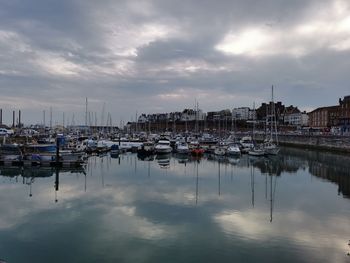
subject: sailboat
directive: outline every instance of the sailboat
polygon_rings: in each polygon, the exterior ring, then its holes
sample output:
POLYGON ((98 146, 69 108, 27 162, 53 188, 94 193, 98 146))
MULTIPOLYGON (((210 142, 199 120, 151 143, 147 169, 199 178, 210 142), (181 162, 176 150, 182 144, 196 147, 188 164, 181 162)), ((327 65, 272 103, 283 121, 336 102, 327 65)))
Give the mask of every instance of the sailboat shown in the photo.
MULTIPOLYGON (((251 148, 248 152, 249 155, 254 156, 263 156, 265 155, 265 151, 264 147, 261 146, 263 145, 257 145, 255 139, 255 127, 256 121, 255 116, 254 114, 253 127, 253 148, 251 148)), ((254 104, 254 113, 255 111, 255 102, 254 104)))
POLYGON ((270 111, 270 115, 267 115, 266 118, 270 117, 270 137, 265 139, 264 145, 263 146, 265 150, 266 154, 271 155, 276 155, 279 153, 280 149, 277 144, 278 144, 277 125, 275 108, 274 99, 274 95, 273 97, 274 92, 273 85, 272 87, 272 99, 270 111), (273 133, 275 133, 275 141, 273 138, 273 133))

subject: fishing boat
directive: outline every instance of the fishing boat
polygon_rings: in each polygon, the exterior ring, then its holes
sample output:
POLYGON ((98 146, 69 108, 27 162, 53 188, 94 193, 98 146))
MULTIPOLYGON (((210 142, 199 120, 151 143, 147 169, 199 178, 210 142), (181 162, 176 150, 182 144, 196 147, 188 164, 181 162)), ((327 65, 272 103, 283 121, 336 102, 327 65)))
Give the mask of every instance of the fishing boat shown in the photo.
POLYGON ((19 145, 17 144, 5 144, 0 146, 0 160, 3 161, 21 161, 23 157, 22 152, 19 145))
POLYGON ((23 150, 24 159, 27 160, 34 162, 41 163, 49 163, 55 161, 56 153, 56 145, 54 144, 27 144, 29 145, 24 145, 23 150))

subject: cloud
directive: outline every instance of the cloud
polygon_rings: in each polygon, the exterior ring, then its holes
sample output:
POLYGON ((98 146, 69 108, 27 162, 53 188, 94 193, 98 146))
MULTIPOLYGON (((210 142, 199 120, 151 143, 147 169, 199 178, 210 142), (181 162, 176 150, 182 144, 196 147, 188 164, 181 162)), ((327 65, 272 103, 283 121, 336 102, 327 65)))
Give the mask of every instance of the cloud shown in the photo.
MULTIPOLYGON (((217 109, 252 105, 253 100, 259 102, 268 99, 270 85, 275 84, 277 98, 288 104, 297 105, 301 108, 312 108, 336 103, 337 99, 348 93, 347 71, 349 67, 350 37, 349 24, 350 18, 349 3, 344 0, 331 1, 301 0, 285 2, 271 0, 264 3, 255 0, 243 1, 205 1, 199 5, 197 1, 191 0, 180 4, 173 1, 105 1, 101 3, 92 0, 56 1, 14 1, 2 1, 0 8, 0 90, 2 97, 7 99, 3 105, 5 122, 12 118, 7 113, 9 109, 26 107, 25 123, 35 122, 42 111, 52 104, 57 112, 84 116, 84 106, 78 107, 79 101, 84 104, 84 97, 95 98, 96 102, 91 104, 91 111, 100 113, 104 102, 108 105, 114 121, 130 119, 130 110, 149 113, 157 109, 165 111, 181 110, 193 104, 189 94, 198 98, 204 97, 200 103, 205 111, 217 109), (316 86, 319 91, 316 98, 311 102, 308 98, 316 86), (205 100, 208 94, 215 96, 215 100, 205 100), (130 109, 129 105, 134 105, 135 109, 130 109)), ((84 118, 79 117, 78 121, 83 122, 84 118)))
POLYGON ((325 49, 333 49, 337 51, 344 51, 350 49, 349 43, 350 37, 350 13, 344 10, 349 10, 349 4, 341 1, 335 1, 314 14, 309 18, 302 21, 297 21, 296 24, 287 25, 266 25, 262 26, 258 25, 253 25, 238 32, 230 32, 217 44, 216 49, 225 53, 235 55, 242 55, 256 57, 260 57, 276 55, 296 56, 297 57, 304 56, 310 53, 325 49), (324 9, 328 10, 325 13, 324 9))

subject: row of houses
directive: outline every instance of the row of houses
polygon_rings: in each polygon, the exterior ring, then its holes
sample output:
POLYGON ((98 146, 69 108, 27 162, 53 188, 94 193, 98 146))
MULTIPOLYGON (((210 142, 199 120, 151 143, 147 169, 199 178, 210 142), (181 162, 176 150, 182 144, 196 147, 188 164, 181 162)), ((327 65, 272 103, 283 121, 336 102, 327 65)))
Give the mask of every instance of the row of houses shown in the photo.
POLYGON ((296 107, 292 105, 287 107, 280 102, 275 103, 269 102, 271 103, 263 103, 258 109, 252 109, 248 107, 242 107, 217 111, 212 111, 205 113, 200 109, 185 109, 181 112, 160 113, 154 114, 141 114, 138 119, 138 123, 143 123, 172 122, 189 122, 197 120, 200 121, 214 122, 227 121, 252 121, 265 122, 271 120, 271 109, 274 108, 276 115, 276 120, 279 125, 304 126, 308 126, 308 116, 306 112, 302 112, 296 107))
POLYGON ((322 107, 316 109, 308 113, 305 111, 301 111, 296 107, 292 105, 286 106, 281 102, 276 102, 262 103, 259 108, 253 109, 246 107, 241 107, 230 109, 226 109, 218 111, 213 111, 205 113, 200 109, 185 109, 181 112, 162 113, 152 114, 142 114, 138 119, 138 123, 176 122, 205 121, 209 123, 214 123, 224 121, 228 122, 237 121, 243 122, 256 121, 262 123, 267 123, 272 120, 271 113, 275 112, 274 117, 278 125, 282 125, 294 127, 308 127, 316 129, 337 129, 342 132, 350 132, 350 95, 338 100, 339 104, 334 106, 322 107))

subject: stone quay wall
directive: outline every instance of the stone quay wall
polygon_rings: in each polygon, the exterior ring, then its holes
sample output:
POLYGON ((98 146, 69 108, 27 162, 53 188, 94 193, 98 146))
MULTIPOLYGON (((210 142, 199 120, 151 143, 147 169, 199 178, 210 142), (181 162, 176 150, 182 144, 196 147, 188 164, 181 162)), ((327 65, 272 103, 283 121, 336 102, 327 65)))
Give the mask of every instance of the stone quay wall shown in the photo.
MULTIPOLYGON (((315 135, 278 135, 279 145, 291 146, 305 148, 310 148, 329 151, 335 151, 347 153, 350 153, 350 136, 337 136, 315 135)), ((264 140, 264 136, 260 135, 256 135, 256 139, 261 141, 264 140)))

